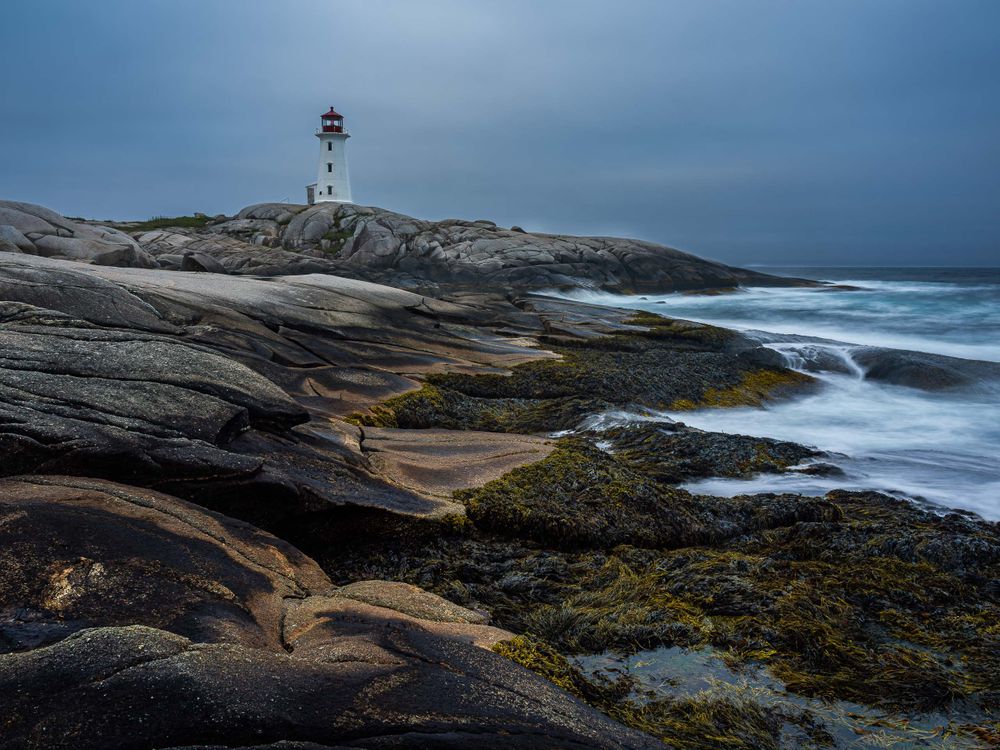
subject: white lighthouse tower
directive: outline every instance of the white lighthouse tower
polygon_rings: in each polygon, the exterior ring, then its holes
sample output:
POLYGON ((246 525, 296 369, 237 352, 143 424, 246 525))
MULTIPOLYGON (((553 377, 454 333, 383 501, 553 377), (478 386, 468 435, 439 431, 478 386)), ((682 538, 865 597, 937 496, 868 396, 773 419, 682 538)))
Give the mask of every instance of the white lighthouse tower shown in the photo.
POLYGON ((321 127, 315 133, 320 142, 320 153, 317 183, 307 187, 308 203, 331 202, 352 203, 352 199, 346 150, 346 141, 350 136, 344 126, 344 118, 331 107, 329 111, 321 115, 321 127))

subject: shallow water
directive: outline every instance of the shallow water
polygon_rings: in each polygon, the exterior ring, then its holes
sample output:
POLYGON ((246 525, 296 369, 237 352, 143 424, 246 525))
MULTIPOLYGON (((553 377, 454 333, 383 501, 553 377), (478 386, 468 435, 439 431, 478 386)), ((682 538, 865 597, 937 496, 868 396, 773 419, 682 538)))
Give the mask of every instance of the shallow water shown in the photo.
MULTIPOLYGON (((806 709, 831 734, 835 748, 893 748, 900 750, 907 748, 977 748, 982 746, 972 739, 951 734, 955 726, 975 719, 958 715, 926 714, 919 717, 903 717, 846 701, 825 701, 807 698, 787 691, 784 685, 761 667, 752 665, 736 671, 726 664, 720 653, 710 647, 695 649, 664 647, 626 656, 614 653, 575 657, 572 662, 589 678, 614 680, 623 676, 631 677, 636 687, 632 698, 640 703, 661 698, 680 698, 702 696, 711 699, 750 700, 761 706, 776 709, 787 715, 795 715, 806 709)), ((797 747, 801 738, 793 734, 784 738, 786 747, 797 747)))
MULTIPOLYGON (((770 437, 811 445, 834 455, 824 461, 838 465, 847 476, 827 477, 800 474, 762 475, 749 480, 711 479, 687 485, 694 491, 725 496, 764 491, 820 494, 834 488, 879 490, 941 507, 971 510, 987 518, 1000 520, 1000 380, 985 375, 970 387, 932 392, 865 379, 865 368, 853 359, 860 345, 887 347, 1000 363, 1000 271, 975 269, 780 269, 781 274, 817 278, 862 288, 856 291, 807 289, 753 289, 720 296, 673 295, 632 297, 586 292, 572 294, 574 299, 642 310, 753 332, 766 345, 780 352, 789 366, 817 377, 822 387, 811 395, 752 409, 712 409, 657 414, 708 430, 770 437)), ((619 423, 642 417, 619 413, 603 417, 619 423)))

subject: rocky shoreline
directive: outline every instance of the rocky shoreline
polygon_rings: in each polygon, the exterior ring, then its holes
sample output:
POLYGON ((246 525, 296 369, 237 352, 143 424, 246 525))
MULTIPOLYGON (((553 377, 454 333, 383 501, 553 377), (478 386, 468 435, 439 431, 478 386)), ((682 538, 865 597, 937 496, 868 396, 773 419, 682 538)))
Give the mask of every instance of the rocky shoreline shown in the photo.
POLYGON ((366 207, 262 205, 187 228, 79 223, 27 204, 1 202, 0 212, 0 676, 0 748, 324 747, 839 747, 845 734, 928 746, 989 747, 1000 739, 1000 528, 966 513, 936 513, 875 493, 833 492, 821 498, 766 494, 729 498, 692 494, 677 486, 692 478, 825 469, 815 448, 749 436, 712 433, 661 420, 623 428, 593 419, 607 412, 757 405, 816 387, 757 342, 727 329, 557 300, 531 292, 574 284, 618 291, 712 288, 785 282, 633 241, 551 237, 499 229, 488 222, 424 222, 366 207), (584 658, 671 650, 713 655, 744 677, 724 689, 687 694, 628 673, 588 672, 584 658), (788 694, 785 703, 762 699, 762 680, 788 694))
POLYGON ((261 276, 276 276, 321 273, 366 280, 427 292, 516 288, 522 291, 585 287, 620 293, 731 288, 744 284, 780 286, 809 285, 814 282, 779 277, 724 265, 651 242, 607 237, 579 237, 526 232, 517 226, 506 230, 489 221, 425 221, 376 207, 331 203, 313 205, 259 204, 245 208, 235 217, 201 215, 139 222, 98 222, 68 219, 42 206, 0 200, 0 251, 55 257, 103 265, 261 276))

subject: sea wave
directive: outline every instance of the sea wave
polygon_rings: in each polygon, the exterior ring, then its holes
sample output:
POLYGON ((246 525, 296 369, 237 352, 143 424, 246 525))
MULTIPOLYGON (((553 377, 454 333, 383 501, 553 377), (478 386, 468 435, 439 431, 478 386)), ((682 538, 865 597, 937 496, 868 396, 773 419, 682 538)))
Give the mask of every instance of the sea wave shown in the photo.
POLYGON ((847 277, 838 281, 867 287, 859 291, 771 288, 719 296, 673 295, 628 297, 581 290, 569 296, 581 301, 650 311, 742 330, 783 355, 788 366, 818 378, 822 387, 800 398, 772 403, 761 409, 744 408, 634 414, 619 412, 595 416, 587 427, 605 427, 641 420, 670 419, 710 431, 751 434, 801 443, 826 452, 845 473, 837 478, 794 472, 745 480, 707 479, 690 485, 690 489, 711 494, 732 495, 765 491, 819 494, 835 488, 879 490, 946 508, 968 509, 990 519, 1000 519, 1000 367, 1000 284, 897 280, 847 277))

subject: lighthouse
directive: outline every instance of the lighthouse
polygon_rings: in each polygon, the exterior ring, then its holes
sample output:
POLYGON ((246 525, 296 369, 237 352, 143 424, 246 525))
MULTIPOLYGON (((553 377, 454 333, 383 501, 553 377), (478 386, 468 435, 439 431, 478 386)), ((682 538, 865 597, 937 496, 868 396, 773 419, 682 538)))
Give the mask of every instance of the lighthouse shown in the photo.
POLYGON ((331 202, 352 203, 352 199, 346 150, 346 141, 350 137, 344 125, 344 118, 331 106, 328 112, 321 115, 321 127, 315 134, 320 142, 320 151, 317 182, 307 187, 307 197, 310 204, 322 202, 331 202))

